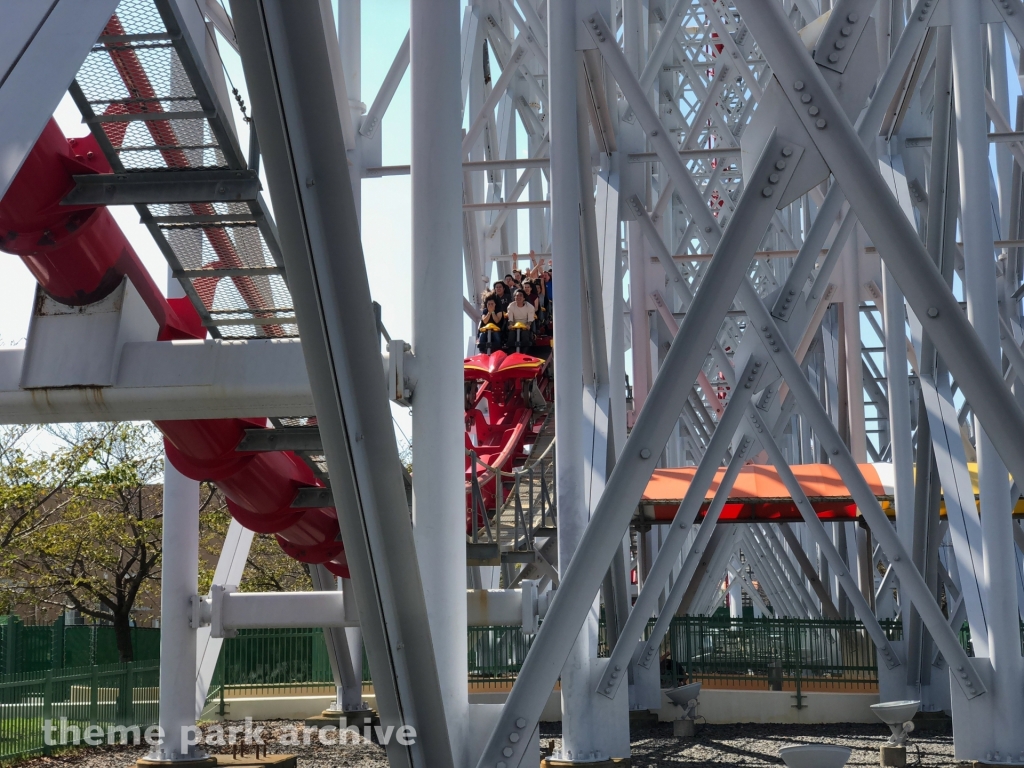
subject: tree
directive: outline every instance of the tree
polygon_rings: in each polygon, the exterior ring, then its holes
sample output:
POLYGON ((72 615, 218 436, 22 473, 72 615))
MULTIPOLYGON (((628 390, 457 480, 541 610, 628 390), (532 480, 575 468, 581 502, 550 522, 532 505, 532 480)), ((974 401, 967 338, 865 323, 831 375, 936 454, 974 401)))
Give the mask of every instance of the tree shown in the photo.
MULTIPOLYGON (((46 528, 51 522, 59 517, 71 499, 68 490, 75 485, 88 455, 88 448, 83 451, 62 451, 48 457, 32 450, 31 439, 36 429, 30 425, 0 426, 0 552, 7 552, 18 546, 21 541, 46 528)), ((0 610, 8 610, 8 606, 0 604, 0 610)))
POLYGON ((131 637, 132 612, 141 596, 153 600, 158 586, 163 503, 157 482, 162 476, 162 446, 157 432, 149 425, 126 423, 76 425, 48 430, 59 443, 48 460, 77 467, 77 472, 69 478, 59 496, 61 509, 21 538, 0 563, 8 578, 21 586, 23 602, 59 606, 70 605, 82 615, 112 623, 121 661, 133 660, 131 637))
MULTIPOLYGON (((239 588, 244 592, 305 591, 312 589, 312 584, 307 567, 286 555, 272 535, 256 534, 253 539, 239 588)), ((205 556, 201 559, 199 591, 203 593, 209 592, 216 562, 231 519, 222 495, 213 488, 214 496, 200 520, 200 547, 205 556)))
MULTIPOLYGON (((162 504, 163 447, 160 433, 148 423, 77 424, 47 429, 57 448, 43 455, 31 449, 31 427, 0 429, 0 581, 15 586, 3 591, 7 604, 0 599, 0 612, 11 611, 16 597, 18 604, 72 607, 84 615, 113 625, 121 661, 132 661, 131 626, 141 604, 158 605, 162 536, 162 504)), ((286 591, 311 589, 308 571, 282 551, 272 536, 255 536, 240 588, 246 591, 286 591)), ((200 592, 207 592, 230 519, 223 495, 210 483, 200 484, 200 592)))

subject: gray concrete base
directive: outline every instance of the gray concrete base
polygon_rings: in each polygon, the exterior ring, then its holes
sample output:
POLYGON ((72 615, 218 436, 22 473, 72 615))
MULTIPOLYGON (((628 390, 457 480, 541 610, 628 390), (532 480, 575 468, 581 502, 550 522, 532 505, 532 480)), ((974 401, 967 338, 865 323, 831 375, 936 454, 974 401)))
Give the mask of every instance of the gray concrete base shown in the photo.
POLYGON ((361 728, 365 725, 375 726, 381 723, 375 710, 370 709, 347 711, 339 711, 326 709, 319 715, 304 718, 304 725, 321 727, 330 726, 345 728, 349 726, 356 726, 361 728))
MULTIPOLYGON (((878 694, 861 692, 841 693, 812 692, 803 694, 804 709, 796 710, 793 706, 793 693, 789 691, 775 692, 760 690, 729 690, 705 689, 701 692, 697 714, 712 724, 755 723, 827 724, 832 723, 855 723, 878 724, 878 719, 868 706, 879 702, 878 694)), ((242 697, 226 699, 224 716, 212 714, 209 719, 216 721, 237 721, 251 716, 254 720, 282 719, 304 721, 310 713, 320 711, 334 701, 334 695, 319 696, 242 697)), ((507 697, 507 691, 471 691, 469 698, 471 704, 503 704, 507 697)), ((550 694, 540 719, 546 722, 561 721, 560 691, 556 690, 550 694)), ((662 723, 678 719, 680 711, 663 693, 661 710, 654 710, 662 723)), ((363 697, 370 708, 375 706, 375 698, 371 693, 363 697)), ((637 710, 641 718, 646 710, 637 710)))
POLYGON ((681 719, 673 721, 673 735, 679 738, 690 739, 694 738, 695 734, 695 721, 691 719, 681 719))
POLYGON ((217 760, 215 756, 184 760, 166 760, 143 758, 137 760, 136 765, 140 768, 150 768, 166 766, 173 766, 177 768, 215 768, 218 764, 217 760))
POLYGON ((296 755, 265 755, 258 758, 254 756, 213 755, 207 758, 183 761, 150 760, 145 758, 139 759, 136 764, 140 768, 168 767, 183 768, 296 768, 297 764, 296 755))
MULTIPOLYGON (((779 724, 878 723, 877 717, 869 707, 879 701, 877 693, 852 692, 848 693, 826 692, 803 693, 803 709, 795 709, 792 691, 704 689, 700 692, 696 714, 710 724, 727 724, 746 723, 779 724)), ((680 709, 669 701, 663 692, 663 706, 659 714, 662 721, 673 721, 680 717, 680 709)))
POLYGON ((906 748, 902 746, 882 745, 880 748, 880 765, 883 768, 904 768, 907 764, 907 753, 906 748))

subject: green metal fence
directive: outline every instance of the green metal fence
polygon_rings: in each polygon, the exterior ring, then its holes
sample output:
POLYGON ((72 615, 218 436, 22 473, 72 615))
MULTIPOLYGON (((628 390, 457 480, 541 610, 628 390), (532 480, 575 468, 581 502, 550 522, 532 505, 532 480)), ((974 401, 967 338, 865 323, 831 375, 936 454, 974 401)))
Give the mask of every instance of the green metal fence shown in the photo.
MULTIPOLYGON (((257 629, 239 630, 237 637, 225 639, 212 680, 208 701, 214 712, 224 713, 224 699, 242 696, 290 695, 307 695, 330 694, 334 692, 334 680, 322 630, 318 628, 298 628, 294 629, 257 629)), ((368 664, 364 652, 362 675, 364 689, 368 688, 369 678, 368 664)))
POLYGON ((493 627, 468 627, 468 652, 469 682, 472 687, 481 688, 499 688, 510 686, 515 679, 531 647, 533 636, 524 635, 520 627, 510 626, 497 626, 493 627))
POLYGON ((333 678, 322 630, 318 628, 294 629, 259 629, 239 630, 238 636, 224 641, 215 679, 221 683, 231 685, 318 682, 331 682, 333 678))
MULTIPOLYGON (((708 686, 813 690, 867 690, 878 686, 874 646, 858 621, 818 621, 748 617, 739 620, 717 615, 712 617, 688 616, 675 618, 659 650, 664 685, 700 680, 708 686)), ((333 691, 333 679, 322 632, 319 628, 241 630, 237 637, 225 640, 211 690, 212 698, 299 693, 325 693, 333 691)), ((27 673, 109 663, 118 658, 111 626, 67 626, 33 627, 0 618, 0 671, 27 673)), ((517 627, 473 627, 468 629, 469 685, 479 688, 508 687, 518 674, 533 641, 517 627)), ((133 635, 137 664, 159 657, 159 629, 135 628, 133 635)), ((901 636, 900 624, 890 622, 886 628, 893 640, 901 636)), ((369 669, 364 656, 362 674, 365 686, 370 684, 369 669)), ((600 628, 601 654, 607 655, 604 626, 600 628)), ((961 631, 961 641, 969 648, 969 631, 961 631)))
MULTIPOLYGON (((27 627, 14 622, 5 622, 0 640, 3 663, 24 665, 32 670, 0 676, 0 760, 43 751, 43 721, 66 718, 69 727, 139 725, 143 730, 157 719, 158 663, 154 660, 62 668, 52 663, 54 659, 104 658, 117 652, 110 627, 83 626, 27 627), (51 663, 43 672, 30 667, 51 663)), ((872 690, 878 685, 875 651, 860 622, 687 616, 674 618, 660 649, 662 681, 666 687, 699 680, 709 687, 793 690, 800 706, 802 692, 813 690, 872 690)), ((246 629, 224 643, 208 699, 209 712, 224 711, 224 700, 240 696, 333 693, 333 678, 321 629, 246 629)), ((469 685, 476 689, 508 688, 518 674, 534 640, 518 627, 473 627, 468 629, 469 685)), ((159 630, 146 630, 135 635, 136 652, 158 654, 159 630)), ((901 624, 889 622, 884 626, 892 640, 901 637, 901 624)), ((365 686, 371 683, 364 655, 362 677, 365 686)), ((601 626, 602 650, 608 653, 601 626)))
MULTIPOLYGON (((71 667, 114 664, 119 663, 120 659, 113 627, 108 625, 65 625, 62 617, 51 625, 25 625, 14 616, 0 616, 0 674, 26 673, 71 667)), ((159 629, 134 626, 131 630, 134 662, 153 661, 159 659, 159 629)))
MULTIPOLYGON (((662 671, 665 685, 700 679, 708 684, 766 687, 769 683, 796 686, 854 688, 874 687, 877 683, 874 648, 859 622, 688 616, 675 618, 661 646, 662 671)), ((237 637, 225 640, 212 685, 222 695, 267 695, 285 688, 304 688, 309 693, 331 690, 333 679, 322 631, 318 628, 240 630, 237 637)), ((65 626, 33 627, 10 622, 0 625, 0 671, 22 673, 117 662, 117 651, 111 626, 65 626)), ((469 683, 484 687, 503 687, 514 681, 533 641, 516 627, 472 627, 468 629, 469 683)), ((136 663, 159 658, 159 629, 134 628, 136 663)), ((599 630, 600 655, 608 655, 603 622, 599 630)), ((369 684, 369 670, 364 657, 362 680, 369 684)), ((970 639, 966 630, 961 635, 966 646, 970 639)), ((898 637, 899 623, 889 629, 898 637)))
POLYGON ((94 743, 106 743, 112 738, 120 742, 129 737, 139 743, 147 727, 158 723, 158 661, 60 669, 0 676, 0 763, 34 754, 45 754, 86 737, 94 743))
MULTIPOLYGON (((708 687, 790 690, 873 690, 878 685, 875 647, 859 621, 775 619, 738 619, 686 616, 674 619, 661 650, 663 682, 668 687, 698 680, 708 687)), ((888 627, 890 636, 896 639, 900 630, 899 624, 888 627)))

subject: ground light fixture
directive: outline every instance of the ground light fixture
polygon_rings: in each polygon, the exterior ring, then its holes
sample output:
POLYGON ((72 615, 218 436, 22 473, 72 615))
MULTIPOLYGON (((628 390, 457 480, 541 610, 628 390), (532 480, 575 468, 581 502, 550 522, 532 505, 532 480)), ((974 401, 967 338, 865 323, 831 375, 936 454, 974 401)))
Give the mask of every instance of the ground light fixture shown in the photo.
POLYGON ((888 725, 892 733, 887 742, 880 747, 880 764, 887 767, 902 768, 906 765, 906 746, 908 735, 914 729, 913 718, 920 708, 920 701, 912 700, 902 700, 871 705, 871 709, 882 721, 888 725))
POLYGON ((703 683, 695 682, 667 691, 666 694, 671 702, 682 709, 681 715, 673 721, 673 732, 675 736, 683 738, 692 738, 695 734, 695 713, 698 703, 697 699, 703 683))

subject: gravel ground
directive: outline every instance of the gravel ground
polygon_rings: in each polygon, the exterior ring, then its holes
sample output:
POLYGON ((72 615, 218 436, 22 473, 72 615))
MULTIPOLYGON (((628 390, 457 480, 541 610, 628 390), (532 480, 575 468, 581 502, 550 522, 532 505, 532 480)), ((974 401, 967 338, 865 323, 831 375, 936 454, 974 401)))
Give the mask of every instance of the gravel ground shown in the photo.
MULTIPOLYGON (((633 768, 697 768, 701 766, 781 766, 777 749, 788 744, 827 743, 853 748, 849 766, 878 766, 878 748, 888 734, 883 726, 853 724, 820 726, 712 725, 699 727, 696 739, 687 743, 673 737, 671 723, 632 728, 633 768)), ((365 742, 324 747, 314 738, 309 746, 270 745, 270 752, 299 754, 299 768, 387 768, 383 747, 365 742)), ((147 750, 132 747, 95 747, 55 757, 36 758, 19 764, 19 768, 53 768, 68 766, 79 768, 127 768, 147 750)), ((917 732, 908 751, 908 764, 923 766, 954 766, 952 736, 917 732)), ((560 747, 560 723, 542 723, 541 748, 553 742, 556 749, 560 747)), ((259 722, 273 738, 280 736, 283 728, 293 724, 283 721, 259 722)), ((213 747, 211 752, 231 750, 213 747)))
MULTIPOLYGON (((649 727, 632 727, 632 768, 686 768, 712 765, 722 768, 734 766, 771 766, 784 765, 778 755, 779 747, 798 744, 825 743, 846 746, 853 750, 848 766, 879 766, 879 747, 890 734, 884 725, 841 724, 835 725, 769 725, 755 724, 698 726, 696 738, 686 742, 672 736, 672 723, 661 723, 649 727)), ((908 749, 908 766, 955 766, 952 736, 917 732, 908 749)), ((556 749, 560 748, 560 723, 544 723, 541 732, 542 750, 553 740, 556 749)))
MULTIPOLYGON (((298 738, 302 740, 305 730, 300 722, 280 721, 263 721, 252 725, 265 727, 263 738, 271 754, 297 754, 299 768, 389 768, 383 747, 362 740, 358 742, 327 746, 320 744, 315 734, 311 733, 310 745, 288 745, 281 742, 285 729, 297 728, 298 738)), ((16 768, 55 768, 69 766, 77 768, 132 768, 136 760, 147 755, 148 748, 110 746, 86 748, 52 757, 39 757, 18 764, 16 768)), ((231 754, 231 746, 210 746, 206 749, 211 753, 231 754)), ((225 722, 225 727, 245 724, 225 722)), ((327 738, 333 741, 336 735, 327 738)), ((250 746, 249 755, 254 754, 250 746)))

